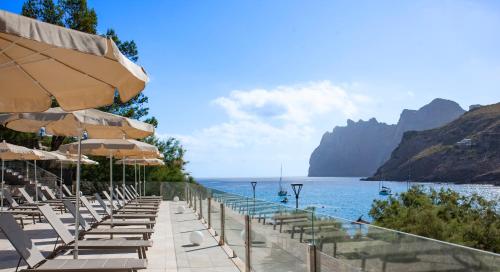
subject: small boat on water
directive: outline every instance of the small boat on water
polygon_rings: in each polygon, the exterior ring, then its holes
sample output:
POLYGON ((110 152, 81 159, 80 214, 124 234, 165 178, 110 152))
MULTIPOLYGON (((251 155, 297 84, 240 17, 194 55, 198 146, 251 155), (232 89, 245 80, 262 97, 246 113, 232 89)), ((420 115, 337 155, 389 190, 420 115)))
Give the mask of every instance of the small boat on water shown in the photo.
POLYGON ((390 188, 383 185, 383 181, 381 187, 379 182, 379 195, 384 195, 382 196, 391 195, 392 193, 392 192, 390 188))
MULTIPOLYGON (((288 195, 286 190, 283 188, 282 183, 282 166, 281 164, 280 172, 279 187, 278 196, 287 198, 285 197, 288 195)), ((285 203, 287 202, 282 202, 285 203)))

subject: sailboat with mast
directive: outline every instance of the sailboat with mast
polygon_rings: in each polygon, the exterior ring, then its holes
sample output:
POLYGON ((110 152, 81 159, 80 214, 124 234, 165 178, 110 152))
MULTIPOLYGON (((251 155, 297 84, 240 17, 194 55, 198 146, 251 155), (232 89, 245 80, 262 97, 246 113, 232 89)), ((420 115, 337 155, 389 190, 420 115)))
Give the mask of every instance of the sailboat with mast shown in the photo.
POLYGON ((287 192, 283 186, 282 185, 282 164, 280 170, 279 188, 278 196, 282 197, 286 197, 287 196, 287 192))

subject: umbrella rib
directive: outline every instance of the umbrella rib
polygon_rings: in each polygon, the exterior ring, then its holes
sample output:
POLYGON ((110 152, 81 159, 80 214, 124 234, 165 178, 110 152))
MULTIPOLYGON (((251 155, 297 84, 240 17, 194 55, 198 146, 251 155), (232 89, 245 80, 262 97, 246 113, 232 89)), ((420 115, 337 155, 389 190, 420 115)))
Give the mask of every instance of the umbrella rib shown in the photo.
MULTIPOLYGON (((29 50, 33 52, 32 54, 29 54, 16 60, 16 61, 11 58, 10 57, 11 61, 1 64, 0 65, 0 69, 4 69, 13 66, 12 64, 17 65, 19 65, 19 61, 23 61, 22 60, 36 55, 40 55, 42 51, 43 52, 44 52, 48 51, 53 48, 46 48, 48 49, 41 51, 37 52, 39 51, 29 50)), ((15 45, 20 45, 15 41, 11 41, 7 39, 0 37, 0 39, 10 42, 9 46, 6 47, 0 51, 0 53, 3 53, 15 45)), ((24 64, 34 63, 42 61, 43 60, 34 60, 36 61, 32 61, 23 63, 24 64)), ((20 40, 21 38, 17 39, 20 40)), ((47 59, 42 59, 45 60, 47 59)))
MULTIPOLYGON (((19 40, 22 38, 20 37, 15 41, 11 41, 9 45, 1 50, 0 53, 2 53, 9 49, 16 44, 17 44, 17 40, 19 40)), ((6 40, 4 38, 0 37, 0 39, 6 40)))
POLYGON ((46 92, 49 97, 53 96, 52 95, 42 84, 38 81, 28 72, 19 64, 13 59, 4 52, 0 53, 5 56, 9 59, 14 63, 15 63, 16 67, 22 71, 24 73, 38 86, 45 92, 46 92))
MULTIPOLYGON (((35 52, 41 55, 59 63, 71 69, 87 76, 96 80, 113 88, 117 88, 115 86, 96 77, 88 74, 66 63, 52 57, 42 52, 38 52, 32 49, 21 44, 16 43, 14 41, 7 39, 3 37, 0 37, 0 39, 2 39, 11 43, 14 43, 18 46, 30 51, 35 52)), ((44 51, 48 51, 50 49, 55 48, 56 47, 52 47, 44 51)), ((113 60, 104 56, 103 57, 105 58, 113 61, 113 60)), ((15 61, 10 58, 11 60, 15 62, 15 61)))

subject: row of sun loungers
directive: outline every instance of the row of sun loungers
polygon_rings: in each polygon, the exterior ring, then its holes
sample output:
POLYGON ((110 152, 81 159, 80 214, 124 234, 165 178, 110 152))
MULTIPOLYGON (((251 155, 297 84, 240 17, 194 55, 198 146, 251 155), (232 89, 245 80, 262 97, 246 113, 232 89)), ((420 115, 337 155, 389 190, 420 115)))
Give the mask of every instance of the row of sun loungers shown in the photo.
POLYGON ((117 250, 121 249, 136 250, 139 259, 129 258, 89 259, 58 259, 57 257, 74 248, 75 238, 67 227, 55 212, 54 208, 64 211, 68 211, 74 218, 77 214, 74 202, 76 196, 65 193, 70 197, 61 199, 56 197, 49 188, 43 188, 47 196, 43 194, 42 190, 38 191, 41 202, 36 203, 24 188, 20 188, 20 193, 27 203, 26 205, 21 205, 15 201, 7 190, 6 198, 11 208, 6 212, 0 213, 0 229, 16 250, 20 256, 19 268, 21 260, 25 261, 28 267, 27 271, 132 271, 147 268, 146 254, 147 249, 152 246, 151 236, 154 231, 155 219, 159 210, 160 199, 156 197, 140 198, 132 186, 115 188, 111 195, 107 192, 102 192, 108 202, 103 200, 98 193, 94 197, 100 209, 96 210, 86 196, 80 196, 82 208, 86 210, 91 217, 90 221, 79 214, 79 226, 81 230, 79 234, 78 251, 101 250, 117 250), (43 217, 55 231, 57 238, 52 253, 46 259, 16 221, 20 215, 14 213, 15 211, 26 212, 36 214, 39 220, 43 217), (86 239, 86 235, 110 236, 109 238, 91 239, 86 239), (125 235, 128 237, 121 237, 113 239, 114 235, 125 235))

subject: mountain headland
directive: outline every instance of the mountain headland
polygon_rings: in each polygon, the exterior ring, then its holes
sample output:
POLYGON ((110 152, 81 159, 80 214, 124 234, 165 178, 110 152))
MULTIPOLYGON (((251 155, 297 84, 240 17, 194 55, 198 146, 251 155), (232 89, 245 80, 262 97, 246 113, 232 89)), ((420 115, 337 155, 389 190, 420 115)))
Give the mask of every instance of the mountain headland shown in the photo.
POLYGON ((476 107, 450 123, 438 128, 422 131, 410 131, 405 133, 398 147, 393 151, 389 160, 383 164, 369 180, 396 180, 403 181, 409 179, 413 181, 455 182, 460 183, 488 183, 500 185, 500 103, 491 105, 476 107))
POLYGON ((364 177, 373 175, 378 168, 388 160, 392 152, 400 143, 404 133, 408 131, 420 131, 440 127, 456 119, 465 112, 457 103, 449 100, 438 98, 417 110, 403 110, 396 125, 379 122, 374 118, 367 121, 360 120, 356 122, 347 119, 347 126, 336 126, 332 132, 326 132, 323 136, 319 145, 311 154, 309 171, 308 176, 316 177, 339 176, 347 176, 364 177))

